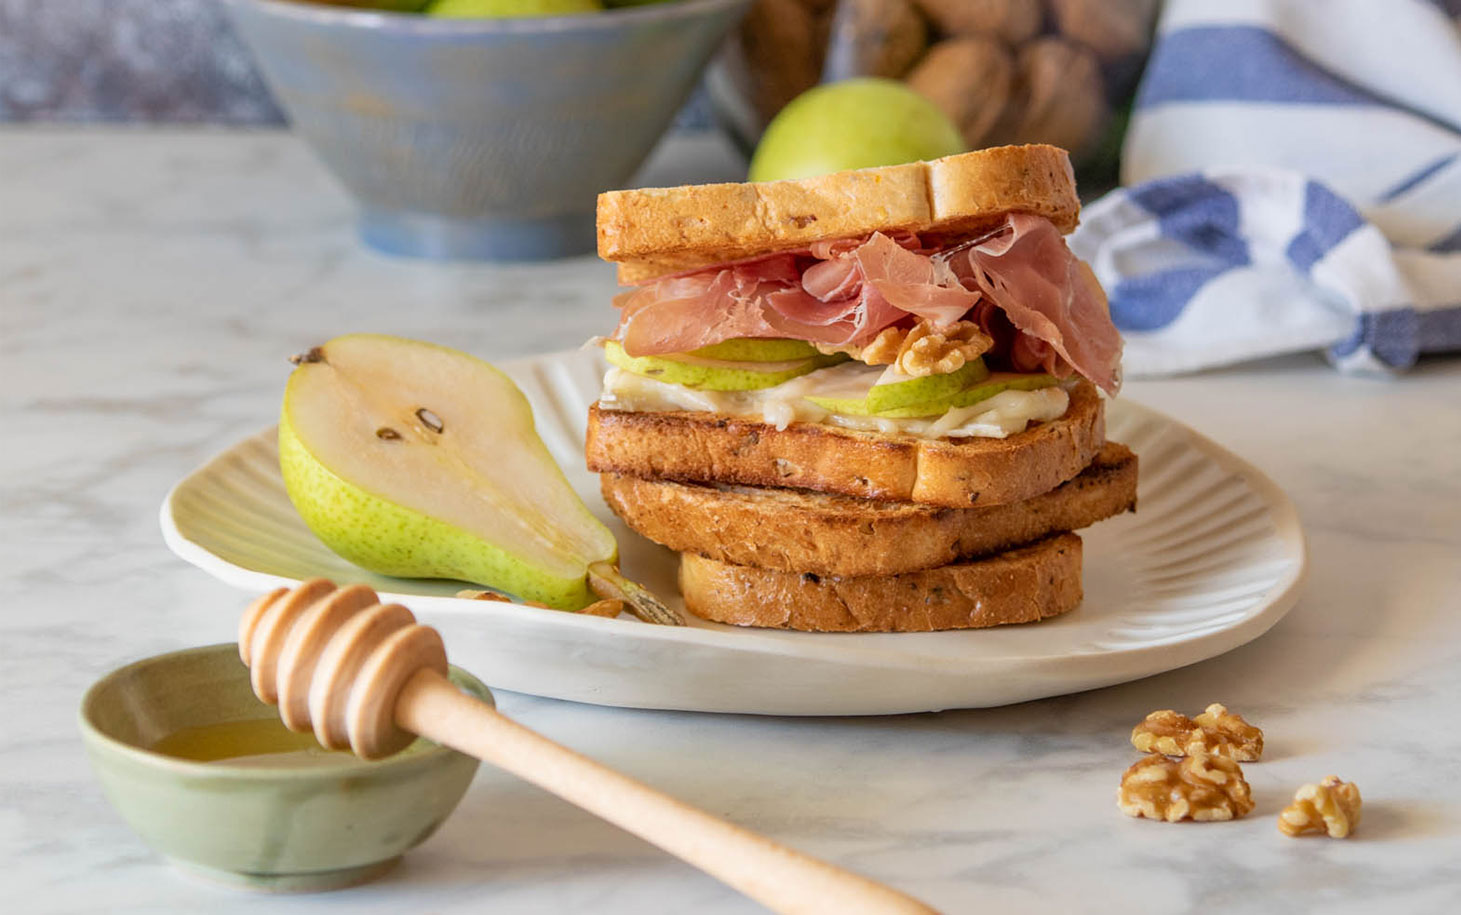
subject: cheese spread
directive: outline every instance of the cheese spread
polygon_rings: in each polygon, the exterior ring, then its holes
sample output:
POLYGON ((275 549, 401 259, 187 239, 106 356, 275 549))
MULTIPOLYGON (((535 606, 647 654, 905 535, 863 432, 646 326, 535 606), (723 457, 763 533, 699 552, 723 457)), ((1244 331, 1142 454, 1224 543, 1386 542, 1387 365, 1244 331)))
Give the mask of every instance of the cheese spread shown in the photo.
POLYGON ((976 437, 1003 438, 1024 430, 1032 422, 1047 422, 1061 417, 1070 405, 1067 391, 1059 385, 1028 391, 1006 390, 970 406, 950 409, 940 416, 916 418, 889 418, 835 413, 804 399, 809 396, 844 399, 866 391, 869 370, 880 376, 885 369, 851 362, 809 373, 776 386, 757 390, 723 392, 698 390, 637 375, 615 367, 608 370, 599 404, 603 409, 639 412, 678 411, 702 411, 742 417, 755 417, 782 430, 794 422, 817 423, 851 429, 930 439, 976 437))

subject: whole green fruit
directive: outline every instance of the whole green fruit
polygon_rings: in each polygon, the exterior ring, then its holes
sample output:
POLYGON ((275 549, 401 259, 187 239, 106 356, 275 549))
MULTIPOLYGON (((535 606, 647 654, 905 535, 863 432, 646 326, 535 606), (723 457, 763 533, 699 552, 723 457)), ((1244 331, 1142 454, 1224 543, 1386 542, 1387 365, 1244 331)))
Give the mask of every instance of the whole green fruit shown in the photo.
POLYGON ((800 95, 778 113, 764 133, 751 161, 749 178, 753 181, 797 179, 840 171, 940 158, 966 151, 958 129, 931 101, 898 81, 887 79, 859 78, 818 86, 800 95))
POLYGON ((602 0, 435 0, 426 10, 427 15, 451 18, 487 18, 544 17, 594 12, 604 10, 602 0))

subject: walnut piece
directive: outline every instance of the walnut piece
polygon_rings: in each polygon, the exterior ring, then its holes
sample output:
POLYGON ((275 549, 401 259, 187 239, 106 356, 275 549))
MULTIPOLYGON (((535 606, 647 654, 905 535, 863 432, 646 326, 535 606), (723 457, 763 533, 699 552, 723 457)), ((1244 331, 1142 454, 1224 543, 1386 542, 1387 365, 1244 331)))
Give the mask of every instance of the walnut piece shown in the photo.
POLYGON ((579 613, 609 618, 615 618, 625 611, 626 605, 624 601, 616 599, 603 599, 595 602, 582 609, 579 613))
POLYGON ((1344 782, 1334 775, 1328 775, 1319 784, 1307 784, 1298 789, 1291 804, 1281 812, 1278 818, 1278 829, 1287 836, 1297 836, 1306 832, 1326 832, 1331 838, 1346 838, 1360 822, 1362 800, 1356 784, 1344 782))
POLYGON ((824 353, 846 353, 869 365, 892 365, 903 374, 916 377, 944 374, 956 371, 991 348, 994 342, 974 322, 958 321, 946 327, 937 327, 925 319, 911 328, 888 327, 863 346, 817 346, 824 353))
MULTIPOLYGON (((604 599, 595 602, 576 612, 609 618, 618 617, 625 609, 625 602, 617 599, 604 599)), ((498 602, 513 602, 509 597, 492 591, 469 589, 462 589, 457 592, 456 597, 465 599, 498 602)), ((555 609, 544 603, 528 600, 523 600, 521 605, 543 609, 555 609)))
POLYGON ((1261 729, 1248 723, 1240 715, 1230 712, 1223 704, 1213 703, 1208 706, 1204 712, 1193 719, 1195 724, 1202 730, 1212 748, 1209 752, 1230 757, 1241 762, 1257 761, 1261 758, 1264 745, 1264 736, 1261 729))
POLYGON ((1225 706, 1215 703, 1194 719, 1170 710, 1153 711, 1132 730, 1131 739, 1133 746, 1141 752, 1175 756, 1189 756, 1200 753, 1231 758, 1239 761, 1250 762, 1260 760, 1263 748, 1263 734, 1261 729, 1249 724, 1239 715, 1229 712, 1225 706))
MULTIPOLYGON (((515 603, 512 599, 504 595, 492 591, 469 589, 461 589, 454 595, 459 598, 484 601, 515 603)), ((547 604, 529 600, 523 600, 521 605, 543 609, 554 609, 547 604)))
POLYGON ((1158 755, 1146 756, 1129 767, 1123 775, 1117 795, 1118 808, 1127 815, 1175 822, 1188 819, 1196 821, 1220 821, 1242 817, 1253 809, 1251 791, 1237 763, 1225 757, 1199 754, 1176 760, 1158 755))

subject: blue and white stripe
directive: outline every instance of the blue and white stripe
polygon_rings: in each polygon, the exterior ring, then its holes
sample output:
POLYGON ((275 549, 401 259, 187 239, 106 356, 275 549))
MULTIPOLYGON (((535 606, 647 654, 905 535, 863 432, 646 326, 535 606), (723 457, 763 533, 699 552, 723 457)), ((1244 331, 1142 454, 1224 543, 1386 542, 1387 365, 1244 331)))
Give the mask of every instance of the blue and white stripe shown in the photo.
POLYGON ((1168 0, 1126 140, 1122 175, 1127 186, 1087 208, 1071 246, 1092 264, 1112 299, 1112 316, 1127 338, 1127 373, 1162 375, 1303 349, 1325 349, 1342 369, 1366 370, 1407 368, 1420 354, 1461 349, 1461 0, 1168 0))

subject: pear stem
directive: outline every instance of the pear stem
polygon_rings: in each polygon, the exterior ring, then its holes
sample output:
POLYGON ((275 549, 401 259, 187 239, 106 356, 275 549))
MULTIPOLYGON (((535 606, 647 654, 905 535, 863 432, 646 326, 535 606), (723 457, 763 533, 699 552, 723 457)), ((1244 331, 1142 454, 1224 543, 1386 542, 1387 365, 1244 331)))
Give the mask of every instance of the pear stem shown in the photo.
POLYGON ((624 601, 632 612, 644 622, 663 625, 684 626, 684 620, 677 613, 666 606, 653 594, 641 585, 624 577, 616 567, 606 561, 599 561, 588 566, 588 582, 590 589, 601 598, 624 601))

